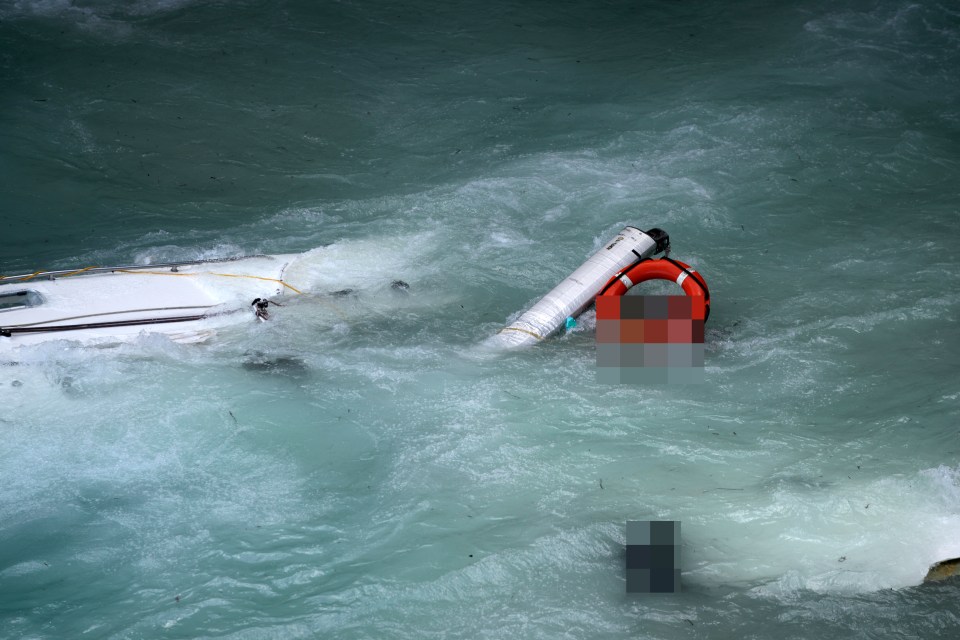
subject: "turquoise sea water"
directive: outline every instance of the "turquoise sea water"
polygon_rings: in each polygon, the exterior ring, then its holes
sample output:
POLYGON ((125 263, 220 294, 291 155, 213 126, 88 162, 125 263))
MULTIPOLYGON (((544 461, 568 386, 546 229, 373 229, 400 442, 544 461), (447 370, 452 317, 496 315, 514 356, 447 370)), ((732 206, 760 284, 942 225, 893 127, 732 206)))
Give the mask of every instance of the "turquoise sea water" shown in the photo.
POLYGON ((0 274, 79 266, 303 251, 317 247, 325 292, 351 287, 355 295, 281 308, 272 323, 237 327, 202 345, 178 345, 154 335, 117 349, 87 350, 62 342, 26 350, 0 370, 0 638, 955 638, 960 622, 958 582, 920 585, 930 563, 960 555, 960 339, 960 6, 955 2, 858 1, 746 2, 277 2, 0 0, 0 274), (565 277, 625 224, 667 229, 677 258, 693 263, 711 285, 713 310, 707 327, 705 385, 652 387, 608 386, 597 383, 592 322, 526 351, 492 358, 476 345, 565 277), (624 594, 625 521, 659 519, 683 523, 683 593, 667 597, 624 594), (411 285, 407 297, 389 289, 398 277, 411 285))

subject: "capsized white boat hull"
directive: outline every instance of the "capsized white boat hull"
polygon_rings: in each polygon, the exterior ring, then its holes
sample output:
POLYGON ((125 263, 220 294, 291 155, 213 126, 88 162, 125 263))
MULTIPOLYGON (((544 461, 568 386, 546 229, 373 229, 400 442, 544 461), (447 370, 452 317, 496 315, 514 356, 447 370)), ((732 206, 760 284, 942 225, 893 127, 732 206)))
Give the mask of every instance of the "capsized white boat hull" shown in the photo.
POLYGON ((175 264, 82 269, 70 272, 49 272, 3 278, 0 282, 0 351, 57 339, 97 342, 129 340, 145 332, 159 332, 183 343, 203 340, 219 327, 240 322, 258 322, 251 304, 256 297, 279 301, 303 290, 284 278, 286 268, 301 254, 284 254, 175 264))

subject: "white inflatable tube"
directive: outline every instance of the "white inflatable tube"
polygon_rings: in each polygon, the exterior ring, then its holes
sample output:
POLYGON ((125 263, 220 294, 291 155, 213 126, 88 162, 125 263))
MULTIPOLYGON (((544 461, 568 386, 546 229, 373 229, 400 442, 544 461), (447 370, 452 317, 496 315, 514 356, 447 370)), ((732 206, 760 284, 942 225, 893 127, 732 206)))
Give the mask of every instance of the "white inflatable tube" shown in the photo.
POLYGON ((565 326, 567 317, 575 318, 593 303, 596 296, 610 279, 627 266, 665 250, 669 247, 669 239, 666 233, 658 228, 645 232, 628 225, 619 234, 515 321, 490 338, 486 343, 491 347, 509 349, 528 346, 539 342, 565 326))

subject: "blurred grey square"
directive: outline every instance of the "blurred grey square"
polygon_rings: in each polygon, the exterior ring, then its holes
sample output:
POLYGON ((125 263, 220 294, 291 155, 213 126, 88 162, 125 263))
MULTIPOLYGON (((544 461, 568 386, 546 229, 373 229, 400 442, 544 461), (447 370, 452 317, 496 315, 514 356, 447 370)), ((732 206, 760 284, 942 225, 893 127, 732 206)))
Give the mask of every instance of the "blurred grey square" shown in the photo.
POLYGON ((644 319, 668 319, 668 306, 669 296, 644 296, 644 301, 643 314, 644 319))
POLYGON ((643 353, 643 366, 648 367, 664 367, 668 366, 667 356, 668 356, 667 344, 663 343, 658 343, 654 344, 642 343, 643 353))
POLYGON ((626 593, 680 593, 681 542, 679 521, 626 521, 626 593))
POLYGON ((646 344, 641 343, 624 343, 619 345, 620 349, 620 366, 625 367, 641 367, 645 365, 644 356, 646 344))
POLYGON ((691 345, 691 366, 702 368, 704 367, 704 343, 695 343, 691 345))
POLYGON ((644 301, 647 296, 623 296, 620 301, 620 319, 644 319, 645 307, 644 301))
POLYGON ((618 385, 624 382, 622 373, 626 370, 619 367, 597 367, 597 383, 604 385, 618 385))
POLYGON ((596 348, 596 363, 598 367, 617 367, 622 366, 621 357, 622 345, 619 343, 597 343, 596 348))
POLYGON ((646 385, 651 384, 664 384, 668 382, 668 370, 664 367, 632 367, 621 369, 621 383, 626 384, 646 385))
POLYGON ((693 351, 692 350, 692 344, 688 343, 667 343, 667 362, 666 366, 671 367, 687 367, 692 366, 693 351))
POLYGON ((651 521, 626 521, 626 543, 628 546, 633 545, 651 545, 651 521))
POLYGON ((679 545, 680 541, 680 523, 676 521, 650 521, 650 545, 679 545))
POLYGON ((628 569, 626 573, 626 587, 627 593, 650 593, 650 569, 628 569))
POLYGON ((701 384, 705 382, 705 375, 703 367, 669 367, 667 371, 668 384, 701 384))

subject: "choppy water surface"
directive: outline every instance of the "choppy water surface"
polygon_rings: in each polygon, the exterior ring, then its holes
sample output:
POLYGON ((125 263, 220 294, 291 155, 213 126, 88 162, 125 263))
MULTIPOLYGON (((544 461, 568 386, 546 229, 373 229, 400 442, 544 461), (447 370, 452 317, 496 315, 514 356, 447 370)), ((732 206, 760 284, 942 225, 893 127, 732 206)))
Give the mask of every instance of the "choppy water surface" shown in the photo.
POLYGON ((956 319, 960 304, 960 7, 951 2, 654 3, 230 2, 86 2, 0 1, 0 272, 309 250, 316 293, 352 288, 351 296, 309 298, 275 311, 275 323, 239 326, 202 345, 178 345, 155 335, 116 349, 85 350, 64 341, 26 350, 0 369, 0 636, 12 638, 351 637, 662 638, 954 637, 960 618, 957 583, 919 585, 931 562, 960 555, 960 351, 956 319), (677 257, 696 265, 712 286, 704 386, 610 387, 596 383, 592 323, 522 353, 492 357, 476 345, 559 281, 626 223, 667 229, 677 257), (684 590, 679 596, 629 597, 624 593, 624 522, 629 519, 682 521, 684 590), (411 284, 407 295, 389 288, 397 277, 411 284))

